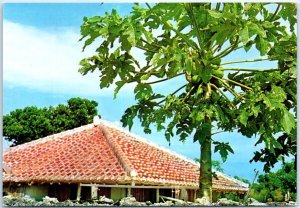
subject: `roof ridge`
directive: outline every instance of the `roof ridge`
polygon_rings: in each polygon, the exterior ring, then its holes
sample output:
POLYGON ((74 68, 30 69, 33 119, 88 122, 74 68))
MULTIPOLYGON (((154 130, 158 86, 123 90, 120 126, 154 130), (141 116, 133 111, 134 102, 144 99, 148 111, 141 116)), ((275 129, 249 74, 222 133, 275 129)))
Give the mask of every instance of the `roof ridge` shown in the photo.
POLYGON ((108 126, 112 128, 114 128, 124 133, 129 135, 130 136, 135 140, 143 142, 161 150, 165 152, 174 156, 176 156, 183 160, 187 162, 189 162, 199 167, 200 167, 200 164, 187 157, 169 149, 167 149, 167 148, 157 144, 131 132, 125 129, 115 125, 108 121, 101 119, 101 123, 103 123, 108 126))
POLYGON ((249 184, 243 182, 231 176, 225 174, 219 171, 216 171, 217 174, 225 178, 227 178, 227 179, 232 181, 235 182, 240 185, 248 188, 249 186, 249 184))
POLYGON ((114 153, 118 160, 128 176, 133 177, 137 176, 137 172, 133 167, 133 166, 130 161, 126 156, 118 145, 115 140, 111 135, 111 133, 104 128, 103 129, 103 124, 101 121, 100 125, 99 125, 109 146, 114 153))
MULTIPOLYGON (((193 160, 187 157, 176 152, 166 148, 151 141, 148 141, 147 139, 133 133, 125 129, 115 125, 112 123, 108 121, 101 119, 101 124, 103 124, 116 129, 132 137, 132 139, 143 142, 154 147, 159 149, 167 153, 180 158, 181 159, 185 161, 193 164, 200 168, 200 163, 196 162, 193 160)), ((217 174, 234 182, 235 182, 240 185, 248 188, 249 187, 248 184, 245 183, 232 177, 218 171, 214 170, 216 173, 217 174)))
POLYGON ((49 141, 66 136, 72 134, 83 131, 84 130, 89 129, 94 127, 94 125, 92 124, 88 124, 83 126, 82 126, 71 129, 54 134, 46 136, 47 137, 40 138, 26 143, 11 147, 3 151, 3 154, 7 153, 13 150, 17 150, 25 148, 29 146, 31 146, 37 144, 41 144, 46 142, 49 141))

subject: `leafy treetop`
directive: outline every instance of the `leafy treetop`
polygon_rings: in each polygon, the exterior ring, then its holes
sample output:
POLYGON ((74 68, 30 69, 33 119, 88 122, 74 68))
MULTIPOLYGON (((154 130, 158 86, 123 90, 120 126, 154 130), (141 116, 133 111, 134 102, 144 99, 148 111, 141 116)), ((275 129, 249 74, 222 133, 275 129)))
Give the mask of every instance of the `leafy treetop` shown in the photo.
MULTIPOLYGON (((81 40, 85 40, 83 50, 98 37, 102 38, 95 55, 84 59, 80 62, 80 71, 83 75, 96 70, 100 70, 100 88, 106 88, 115 83, 115 96, 124 85, 130 83, 136 83, 134 91, 137 103, 126 110, 121 120, 124 126, 132 127, 134 118, 138 116, 146 134, 151 132, 150 124, 155 124, 158 131, 164 130, 166 138, 169 142, 172 135, 179 135, 182 142, 191 134, 195 141, 202 143, 211 137, 213 127, 226 131, 232 131, 236 129, 243 135, 250 137, 258 135, 257 144, 264 143, 264 148, 257 152, 252 160, 264 162, 266 172, 283 156, 296 153, 296 36, 295 32, 296 14, 295 4, 289 3, 161 3, 153 5, 134 5, 129 16, 122 17, 113 9, 111 13, 107 13, 103 16, 84 17, 84 22, 81 27, 81 40), (251 49, 256 49, 261 56, 246 60, 237 60, 225 63, 224 58, 235 52, 243 50, 247 52, 251 49), (166 95, 154 90, 153 85, 180 78, 186 81, 180 86, 172 85, 173 91, 166 95), (248 68, 242 64, 263 61, 277 61, 277 67, 271 68, 248 68), (133 47, 139 49, 145 61, 144 65, 132 52, 133 47), (238 63, 240 68, 234 67, 238 63), (288 21, 288 27, 284 22, 288 21)), ((213 140, 215 151, 220 153, 225 162, 228 153, 234 152, 228 143, 213 140)))
POLYGON ((5 139, 12 142, 12 146, 13 146, 28 142, 56 133, 66 130, 81 126, 92 122, 94 116, 97 115, 97 102, 86 99, 78 98, 72 98, 68 100, 67 105, 61 104, 55 107, 49 106, 51 107, 38 108, 34 106, 26 107, 22 109, 17 109, 11 112, 3 117, 3 134, 5 139))

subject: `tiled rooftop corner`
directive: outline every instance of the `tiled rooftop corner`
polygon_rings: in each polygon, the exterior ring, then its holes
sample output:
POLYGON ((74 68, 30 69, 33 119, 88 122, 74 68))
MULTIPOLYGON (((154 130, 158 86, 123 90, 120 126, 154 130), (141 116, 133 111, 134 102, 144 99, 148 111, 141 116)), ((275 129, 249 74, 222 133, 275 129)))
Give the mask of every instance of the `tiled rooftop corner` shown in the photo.
MULTIPOLYGON (((158 145, 148 141, 121 128, 115 126, 106 121, 98 119, 94 119, 94 123, 43 138, 11 148, 3 153, 3 163, 6 167, 3 177, 3 182, 15 182, 38 183, 48 182, 55 183, 62 182, 120 184, 128 184, 132 183, 144 185, 158 185, 185 186, 197 188, 200 171, 199 165, 192 160, 158 145)), ((222 173, 217 172, 218 178, 213 180, 213 189, 234 190, 239 190, 246 191, 248 188, 245 184, 222 173)))

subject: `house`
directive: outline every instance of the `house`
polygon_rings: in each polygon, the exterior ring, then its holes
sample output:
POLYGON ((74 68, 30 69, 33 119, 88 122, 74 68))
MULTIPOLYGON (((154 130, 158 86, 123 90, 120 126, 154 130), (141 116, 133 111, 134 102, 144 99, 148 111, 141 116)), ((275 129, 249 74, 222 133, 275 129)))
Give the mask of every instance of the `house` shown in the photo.
MULTIPOLYGON (((46 196, 55 197, 62 201, 67 199, 76 200, 88 200, 103 195, 116 200, 132 194, 139 201, 150 201, 155 202, 159 201, 159 195, 173 197, 193 202, 198 196, 199 165, 193 161, 167 149, 159 146, 100 119, 94 119, 94 123, 43 138, 7 149, 3 154, 3 190, 7 192, 25 193, 39 200, 46 196)), ((218 172, 217 177, 213 179, 213 197, 221 193, 236 192, 242 195, 248 191, 248 186, 242 182, 218 172)))

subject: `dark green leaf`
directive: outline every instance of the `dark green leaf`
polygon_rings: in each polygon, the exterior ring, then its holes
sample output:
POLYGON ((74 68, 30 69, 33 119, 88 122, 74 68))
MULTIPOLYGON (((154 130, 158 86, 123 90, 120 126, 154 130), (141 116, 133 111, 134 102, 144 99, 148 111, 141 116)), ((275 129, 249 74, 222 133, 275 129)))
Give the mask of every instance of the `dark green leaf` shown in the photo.
POLYGON ((201 72, 201 74, 199 74, 204 83, 208 83, 211 79, 212 78, 213 70, 207 69, 202 69, 201 72))
POLYGON ((135 99, 139 100, 142 99, 147 99, 151 96, 152 92, 153 94, 151 86, 148 84, 141 84, 141 83, 137 85, 134 90, 135 95, 135 99))
POLYGON ((234 154, 234 152, 230 145, 228 144, 230 143, 218 142, 213 142, 213 143, 215 146, 214 152, 219 152, 221 156, 223 162, 225 162, 227 159, 229 153, 227 152, 232 152, 230 153, 234 154))
POLYGON ((117 94, 122 87, 123 87, 126 82, 122 81, 117 81, 116 84, 117 86, 114 91, 114 99, 115 99, 117 94))

